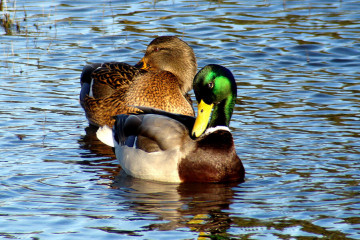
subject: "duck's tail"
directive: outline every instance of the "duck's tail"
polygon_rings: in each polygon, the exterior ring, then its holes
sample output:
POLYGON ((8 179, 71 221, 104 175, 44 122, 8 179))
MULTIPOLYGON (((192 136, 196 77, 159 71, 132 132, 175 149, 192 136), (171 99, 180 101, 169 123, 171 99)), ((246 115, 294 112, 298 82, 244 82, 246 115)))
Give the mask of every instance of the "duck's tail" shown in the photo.
POLYGON ((106 125, 105 125, 101 127, 100 126, 96 133, 97 138, 102 142, 107 145, 111 147, 114 147, 114 143, 113 130, 109 127, 106 125))

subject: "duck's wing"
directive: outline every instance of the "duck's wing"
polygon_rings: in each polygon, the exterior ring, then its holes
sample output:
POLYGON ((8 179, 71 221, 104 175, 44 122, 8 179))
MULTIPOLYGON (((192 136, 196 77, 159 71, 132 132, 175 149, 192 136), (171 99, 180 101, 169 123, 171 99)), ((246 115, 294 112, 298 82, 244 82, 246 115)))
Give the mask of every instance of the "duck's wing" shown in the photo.
POLYGON ((81 88, 80 97, 80 101, 82 104, 86 96, 90 94, 91 85, 92 81, 92 74, 97 68, 101 66, 101 63, 94 63, 96 64, 91 64, 84 66, 84 67, 81 74, 80 80, 81 88))
POLYGON ((101 67, 102 63, 93 63, 95 64, 91 64, 85 65, 82 71, 80 79, 81 86, 86 83, 89 84, 91 84, 92 78, 92 73, 99 67, 101 67))
POLYGON ((126 89, 133 79, 140 71, 145 71, 133 66, 126 63, 118 62, 108 62, 99 64, 99 63, 87 65, 84 67, 81 76, 81 82, 82 88, 88 89, 90 90, 84 90, 81 95, 84 99, 86 92, 86 94, 96 99, 108 97, 113 94, 116 90, 126 89))
POLYGON ((121 167, 129 175, 144 179, 171 182, 180 182, 178 170, 178 165, 184 155, 188 150, 188 145, 193 142, 188 136, 188 129, 182 124, 173 119, 164 116, 152 114, 146 114, 142 115, 120 115, 116 116, 116 121, 114 127, 114 141, 115 153, 121 167))
POLYGON ((94 84, 103 84, 109 86, 113 89, 118 89, 122 87, 123 85, 127 85, 132 82, 133 79, 135 75, 136 75, 143 70, 123 62, 110 62, 108 63, 104 63, 99 67, 92 73, 92 77, 95 81, 94 80, 94 84))
POLYGON ((111 96, 103 99, 97 99, 92 97, 86 96, 84 100, 81 104, 85 111, 86 116, 90 123, 91 124, 99 127, 104 125, 113 126, 114 122, 113 116, 115 116, 119 114, 123 114, 131 112, 137 112, 133 107, 127 105, 124 99, 124 93, 121 91, 115 91, 111 96))
POLYGON ((134 106, 134 109, 140 109, 141 111, 134 112, 134 114, 153 114, 165 116, 172 119, 177 120, 175 121, 182 123, 190 132, 192 129, 195 121, 195 117, 190 116, 186 115, 172 113, 157 109, 148 107, 138 106, 134 106))
POLYGON ((131 146, 142 150, 146 152, 153 152, 164 151, 172 149, 184 147, 188 141, 192 141, 190 138, 189 129, 182 123, 172 118, 166 116, 155 114, 141 114, 139 115, 119 115, 115 117, 114 134, 114 138, 117 144, 131 146))
POLYGON ((130 84, 135 76, 144 71, 128 64, 119 62, 110 62, 106 63, 85 65, 81 77, 80 105, 85 109, 86 116, 90 123, 96 126, 113 125, 113 120, 111 117, 122 113, 126 113, 132 109, 126 106, 124 96, 130 84))

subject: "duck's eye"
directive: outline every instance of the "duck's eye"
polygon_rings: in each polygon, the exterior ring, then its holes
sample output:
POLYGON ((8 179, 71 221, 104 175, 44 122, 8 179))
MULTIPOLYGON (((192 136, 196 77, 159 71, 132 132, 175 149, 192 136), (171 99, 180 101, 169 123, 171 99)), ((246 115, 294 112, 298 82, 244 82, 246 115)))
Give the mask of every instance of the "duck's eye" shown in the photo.
POLYGON ((214 86, 214 83, 213 82, 209 82, 211 83, 208 83, 208 86, 211 90, 214 86))
POLYGON ((154 50, 154 52, 157 52, 161 49, 159 47, 155 47, 154 50))

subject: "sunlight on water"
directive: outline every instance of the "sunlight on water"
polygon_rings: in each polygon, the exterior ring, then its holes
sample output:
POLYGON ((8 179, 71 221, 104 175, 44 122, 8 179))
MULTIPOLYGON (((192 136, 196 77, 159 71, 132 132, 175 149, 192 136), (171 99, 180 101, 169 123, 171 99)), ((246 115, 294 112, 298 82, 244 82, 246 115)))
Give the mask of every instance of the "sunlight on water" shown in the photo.
POLYGON ((360 239, 360 162, 359 124, 360 96, 359 74, 360 54, 359 32, 360 24, 360 1, 186 1, 102 1, 94 3, 87 1, 9 1, 2 1, 0 55, 1 60, 0 81, 1 170, 0 183, 0 237, 7 239, 111 239, 283 239, 360 239), (231 124, 237 151, 247 170, 246 182, 241 184, 172 184, 149 182, 124 176, 115 159, 112 150, 99 142, 88 124, 78 101, 80 89, 79 77, 83 66, 87 63, 109 61, 121 61, 135 64, 143 55, 148 43, 157 35, 178 35, 193 47, 200 67, 214 62, 230 68, 236 77, 238 88, 238 101, 231 124))

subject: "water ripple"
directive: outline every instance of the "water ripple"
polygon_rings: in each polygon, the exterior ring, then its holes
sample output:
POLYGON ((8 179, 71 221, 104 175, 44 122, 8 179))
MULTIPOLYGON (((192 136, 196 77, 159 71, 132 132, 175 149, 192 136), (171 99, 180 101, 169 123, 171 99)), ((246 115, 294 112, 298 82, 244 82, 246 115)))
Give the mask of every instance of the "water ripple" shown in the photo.
POLYGON ((359 110, 360 94, 358 30, 360 26, 359 1, 215 1, 102 1, 98 2, 61 0, 48 3, 32 0, 20 4, 9 0, 3 14, 7 12, 14 21, 8 29, 1 28, 0 55, 1 61, 0 132, 1 142, 0 211, 1 219, 0 236, 5 238, 82 239, 88 238, 155 239, 235 238, 268 239, 315 238, 358 239, 360 226, 359 181, 360 177, 359 110), (78 101, 80 73, 83 65, 93 62, 122 61, 134 64, 141 58, 147 45, 157 35, 179 35, 193 47, 200 67, 210 63, 222 64, 233 70, 238 86, 238 101, 231 124, 237 151, 247 170, 246 182, 241 184, 174 185, 144 181, 124 176, 118 166, 111 148, 107 148, 96 139, 93 129, 89 128, 78 101))

